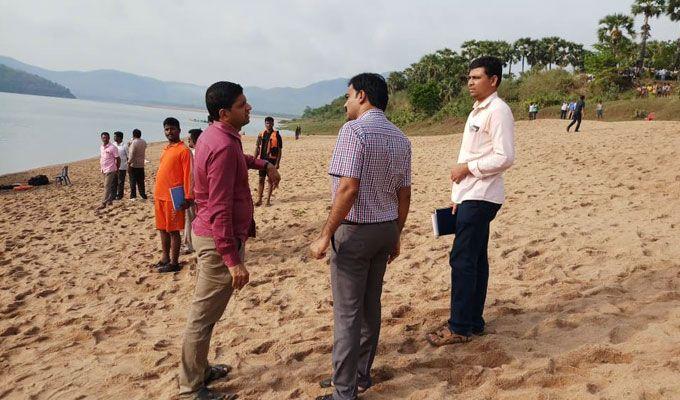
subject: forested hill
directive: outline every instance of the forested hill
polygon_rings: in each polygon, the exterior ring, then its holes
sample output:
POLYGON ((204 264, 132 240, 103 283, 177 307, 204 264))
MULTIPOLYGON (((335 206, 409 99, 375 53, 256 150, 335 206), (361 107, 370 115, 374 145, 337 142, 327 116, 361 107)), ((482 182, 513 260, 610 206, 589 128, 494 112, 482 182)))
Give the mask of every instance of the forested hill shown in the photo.
POLYGON ((69 89, 63 86, 39 76, 10 68, 0 63, 0 92, 4 92, 36 95, 67 98, 76 98, 69 89))

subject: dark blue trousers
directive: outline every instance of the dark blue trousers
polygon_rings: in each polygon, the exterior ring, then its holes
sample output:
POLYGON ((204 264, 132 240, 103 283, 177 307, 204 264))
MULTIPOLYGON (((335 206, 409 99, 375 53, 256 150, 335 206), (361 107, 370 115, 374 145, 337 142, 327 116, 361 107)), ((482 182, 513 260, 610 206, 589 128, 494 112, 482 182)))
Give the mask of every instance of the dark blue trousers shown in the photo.
POLYGON ((489 228, 491 223, 502 205, 485 201, 469 200, 461 203, 458 207, 456 213, 456 231, 450 258, 452 284, 451 305, 451 315, 449 321, 449 326, 452 332, 466 336, 483 332, 485 323, 483 317, 489 275, 488 252, 489 228))

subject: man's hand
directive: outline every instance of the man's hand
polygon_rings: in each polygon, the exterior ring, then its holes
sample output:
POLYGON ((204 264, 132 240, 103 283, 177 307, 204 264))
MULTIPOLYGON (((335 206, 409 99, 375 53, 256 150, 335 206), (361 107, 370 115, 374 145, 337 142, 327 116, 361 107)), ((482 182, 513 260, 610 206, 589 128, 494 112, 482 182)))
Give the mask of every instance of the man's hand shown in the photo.
POLYGON ((451 170, 451 178, 452 182, 459 183, 468 175, 470 174, 470 171, 467 165, 467 163, 460 163, 455 165, 454 165, 451 170))
POLYGON ((193 203, 193 200, 189 199, 185 199, 185 200, 180 207, 181 208, 177 211, 184 211, 190 208, 193 203))
POLYGON ((455 214, 457 210, 457 204, 455 203, 451 203, 452 210, 452 214, 455 214))
POLYGON ((270 163, 267 163, 267 168, 266 170, 270 186, 271 186, 272 190, 277 188, 281 179, 281 177, 278 171, 277 167, 270 163))
POLYGON ((389 264, 400 255, 400 238, 399 238, 395 246, 395 247, 389 255, 387 263, 389 264))
POLYGON ((330 238, 328 238, 321 236, 310 244, 309 248, 311 254, 313 258, 318 259, 325 257, 328 248, 330 244, 330 238))
POLYGON ((228 268, 232 277, 232 289, 237 290, 243 288, 249 281, 249 273, 244 264, 242 263, 228 268))

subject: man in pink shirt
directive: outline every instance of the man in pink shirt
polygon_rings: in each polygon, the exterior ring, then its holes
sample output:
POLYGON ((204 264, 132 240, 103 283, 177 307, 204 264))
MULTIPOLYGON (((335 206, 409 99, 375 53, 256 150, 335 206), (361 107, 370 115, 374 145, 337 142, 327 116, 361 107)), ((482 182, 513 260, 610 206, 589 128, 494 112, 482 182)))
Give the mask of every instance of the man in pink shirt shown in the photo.
POLYGON ((115 198, 117 186, 117 176, 119 167, 121 162, 119 156, 116 146, 110 143, 110 136, 108 132, 102 132, 100 136, 102 143, 100 147, 100 168, 104 178, 104 190, 105 192, 102 203, 97 209, 98 210, 104 209, 108 205, 112 205, 113 199, 115 198))
POLYGON ((434 346, 469 342, 474 335, 484 334, 485 322, 482 316, 486 297, 489 274, 489 267, 487 254, 490 224, 505 200, 503 174, 514 162, 514 119, 509 107, 496 93, 502 77, 502 62, 494 57, 482 57, 473 61, 469 66, 468 87, 470 94, 476 101, 466 123, 458 159, 451 171, 453 211, 456 215, 455 238, 449 261, 451 268, 452 286, 450 319, 428 335, 427 340, 434 346))
POLYGON ((256 233, 253 217, 254 208, 248 181, 248 169, 266 170, 271 185, 275 188, 281 179, 275 166, 268 162, 243 153, 239 130, 249 122, 249 114, 251 109, 240 85, 229 82, 217 82, 209 87, 206 93, 206 106, 214 122, 203 132, 195 147, 193 176, 196 216, 192 225, 192 242, 197 255, 197 282, 184 336, 179 377, 181 398, 210 399, 232 399, 236 397, 232 394, 225 396, 210 391, 206 386, 212 381, 226 376, 230 368, 225 365, 209 365, 207 358, 213 327, 221 317, 234 290, 240 289, 249 282, 249 273, 244 264, 245 241, 256 233))

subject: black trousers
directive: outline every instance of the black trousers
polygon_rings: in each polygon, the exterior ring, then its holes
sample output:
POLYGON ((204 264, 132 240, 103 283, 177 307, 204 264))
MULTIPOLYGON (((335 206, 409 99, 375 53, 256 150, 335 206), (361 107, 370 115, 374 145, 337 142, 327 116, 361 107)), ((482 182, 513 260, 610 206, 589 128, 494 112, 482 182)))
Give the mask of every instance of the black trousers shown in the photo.
POLYGON ((566 119, 567 114, 567 110, 561 110, 560 119, 566 119))
POLYGON ((574 113, 571 123, 568 125, 567 130, 568 132, 574 124, 576 124, 575 132, 578 132, 579 130, 582 119, 582 114, 580 113, 574 113))
POLYGON ((118 170, 117 173, 117 182, 116 199, 122 199, 124 195, 124 190, 127 171, 128 170, 118 170))
POLYGON ((145 191, 145 172, 144 168, 129 167, 130 193, 130 198, 136 198, 137 192, 138 189, 140 196, 143 200, 147 198, 145 191))
POLYGON ((485 326, 483 315, 489 277, 488 246, 490 223, 495 217, 501 205, 487 201, 467 200, 458 205, 456 216, 455 236, 450 258, 452 286, 451 301, 451 315, 449 321, 449 327, 451 331, 460 335, 469 336, 474 333, 482 333, 485 326))

